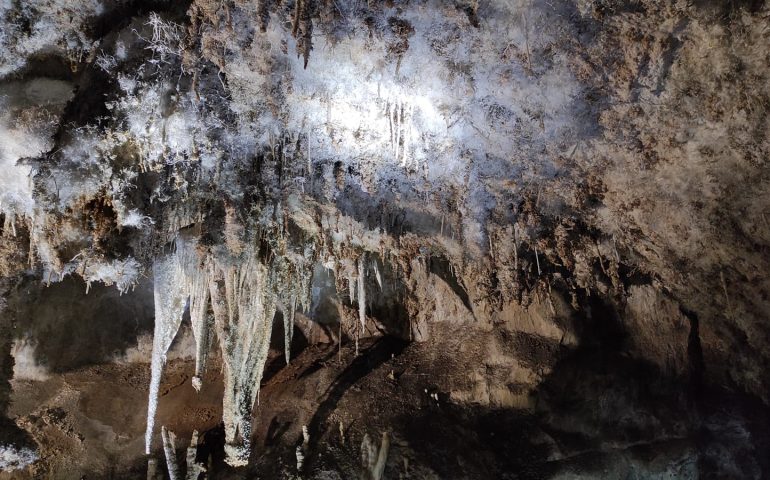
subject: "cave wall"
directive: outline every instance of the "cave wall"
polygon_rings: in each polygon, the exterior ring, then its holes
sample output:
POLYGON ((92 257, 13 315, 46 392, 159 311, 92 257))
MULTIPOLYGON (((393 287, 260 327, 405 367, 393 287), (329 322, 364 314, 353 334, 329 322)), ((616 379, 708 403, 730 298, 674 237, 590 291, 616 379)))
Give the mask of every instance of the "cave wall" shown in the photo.
MULTIPOLYGON (((309 343, 358 342, 385 335, 444 348, 445 335, 485 339, 456 354, 478 357, 491 373, 469 372, 454 401, 533 410, 529 393, 544 382, 565 349, 620 352, 688 389, 718 388, 768 401, 768 249, 770 226, 765 218, 770 194, 766 161, 770 147, 767 22, 770 11, 765 2, 479 1, 129 1, 36 1, 0 5, 0 212, 0 275, 11 280, 26 274, 55 285, 77 277, 128 292, 146 277, 154 277, 156 312, 173 299, 177 306, 167 322, 155 321, 172 340, 188 298, 197 344, 221 350, 226 370, 244 355, 251 368, 226 375, 250 386, 244 398, 257 395, 276 309, 290 350, 293 324, 309 343), (264 317, 241 336, 261 340, 254 361, 251 343, 226 337, 225 320, 240 328, 251 310, 264 317), (229 275, 264 280, 253 292, 227 286, 229 275), (510 360, 509 354, 532 348, 533 366, 510 360), (226 316, 215 298, 242 309, 241 317, 226 316), (160 278, 157 267, 164 261, 177 270, 160 278), (205 332, 215 332, 220 344, 200 340, 205 332), (247 309, 240 296, 260 298, 247 309)), ((152 355, 159 360, 168 346, 160 342, 152 355)), ((242 405, 241 417, 250 418, 251 405, 242 405)))

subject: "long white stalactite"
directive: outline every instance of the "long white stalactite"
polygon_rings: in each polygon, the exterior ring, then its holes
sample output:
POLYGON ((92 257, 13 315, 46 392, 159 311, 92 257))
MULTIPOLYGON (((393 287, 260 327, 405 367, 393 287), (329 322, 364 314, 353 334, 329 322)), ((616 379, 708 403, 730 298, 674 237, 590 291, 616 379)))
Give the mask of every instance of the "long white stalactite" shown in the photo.
POLYGON ((152 442, 162 370, 166 362, 166 355, 180 327, 187 300, 187 295, 185 289, 184 273, 179 264, 176 252, 165 256, 155 261, 153 268, 154 288, 155 322, 151 363, 151 377, 149 391, 147 421, 145 437, 145 453, 150 455, 152 442))
POLYGON ((363 253, 358 260, 358 274, 357 278, 358 286, 358 307, 360 324, 362 329, 364 329, 366 325, 366 302, 365 279, 365 256, 363 253))
POLYGON ((207 271, 205 267, 194 262, 188 271, 187 280, 187 287, 190 294, 189 304, 191 324, 196 346, 196 352, 195 375, 192 380, 193 387, 199 392, 202 385, 202 374, 205 369, 209 337, 208 307, 209 303, 209 291, 207 271))
POLYGON ((291 351, 291 345, 293 337, 295 313, 296 312, 297 304, 296 296, 292 295, 288 310, 283 312, 284 330, 285 355, 286 363, 290 363, 291 351))
POLYGON ((229 266, 211 265, 210 289, 216 329, 223 358, 225 373, 225 388, 223 402, 223 418, 225 429, 225 443, 226 461, 233 466, 247 465, 250 452, 251 411, 259 391, 263 372, 268 353, 274 315, 276 310, 275 301, 269 283, 268 269, 250 253, 240 266, 229 266))
POLYGON ((195 372, 192 382, 194 389, 201 390, 212 329, 216 331, 224 367, 223 419, 225 426, 227 462, 235 466, 246 464, 250 453, 251 412, 258 395, 269 348, 274 317, 278 306, 282 309, 284 320, 285 359, 289 362, 295 315, 298 305, 306 311, 310 306, 311 263, 303 256, 270 261, 269 266, 257 256, 256 247, 248 246, 239 254, 221 250, 216 253, 202 254, 194 239, 181 236, 175 241, 175 250, 156 259, 153 267, 155 287, 154 293, 156 314, 145 441, 146 453, 151 453, 160 387, 167 353, 180 327, 185 308, 189 306, 196 353, 195 372))

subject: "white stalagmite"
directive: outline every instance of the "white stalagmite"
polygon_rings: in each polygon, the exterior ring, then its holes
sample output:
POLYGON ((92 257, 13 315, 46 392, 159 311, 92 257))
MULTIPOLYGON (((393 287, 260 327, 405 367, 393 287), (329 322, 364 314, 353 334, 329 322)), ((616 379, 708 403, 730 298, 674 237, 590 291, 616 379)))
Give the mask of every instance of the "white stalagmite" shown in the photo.
POLYGON ((205 472, 206 468, 200 463, 196 463, 197 449, 199 435, 197 430, 195 430, 192 435, 190 445, 187 449, 186 456, 186 471, 185 480, 200 480, 201 474, 205 472))
POLYGON ((157 460, 153 458, 148 459, 147 476, 147 480, 157 480, 158 475, 157 472, 157 460))
MULTIPOLYGON (((180 326, 187 298, 185 290, 184 272, 180 266, 177 256, 179 251, 172 254, 168 254, 156 260, 153 266, 154 284, 155 321, 151 366, 151 377, 149 390, 147 424, 145 436, 145 446, 146 454, 150 454, 160 385, 163 367, 166 361, 166 354, 180 326)), ((185 247, 178 243, 178 249, 185 247)))
POLYGON ((258 393, 268 352, 274 315, 276 309, 273 291, 269 283, 268 269, 255 258, 254 252, 249 252, 237 266, 212 263, 210 274, 210 290, 216 331, 220 342, 225 372, 224 379, 223 418, 225 429, 225 444, 226 461, 233 466, 247 465, 250 452, 251 412, 258 393))
POLYGON ((170 480, 182 480, 180 474, 176 456, 175 443, 176 437, 173 432, 168 431, 164 425, 162 428, 162 439, 170 480))
POLYGON ((361 447, 361 456, 363 471, 362 480, 381 480, 383 477, 390 445, 390 438, 388 432, 383 432, 382 439, 379 449, 369 436, 367 432, 364 436, 361 447))
POLYGON ((306 425, 303 425, 302 428, 303 440, 302 444, 298 445, 296 449, 297 470, 300 474, 303 469, 306 456, 309 450, 309 445, 310 437, 308 429, 306 425))

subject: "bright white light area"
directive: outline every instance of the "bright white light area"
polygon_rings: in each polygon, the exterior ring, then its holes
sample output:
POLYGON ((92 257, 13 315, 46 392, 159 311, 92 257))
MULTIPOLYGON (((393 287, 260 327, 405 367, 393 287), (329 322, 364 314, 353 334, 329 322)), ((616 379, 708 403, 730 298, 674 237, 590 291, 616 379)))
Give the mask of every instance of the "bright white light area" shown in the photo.
POLYGON ((37 156, 51 148, 55 124, 55 113, 60 111, 72 95, 72 86, 65 82, 40 78, 25 82, 14 82, 6 84, 0 90, 0 212, 10 215, 30 216, 34 203, 32 197, 32 182, 30 176, 30 167, 18 164, 20 159, 37 156))
MULTIPOLYGON (((294 54, 296 44, 290 36, 286 55, 280 46, 288 33, 276 22, 272 23, 260 47, 270 46, 271 66, 262 70, 282 70, 281 82, 290 82, 290 88, 284 88, 284 111, 273 127, 276 133, 284 128, 309 135, 309 156, 316 161, 339 160, 361 166, 396 166, 409 171, 424 170, 430 177, 457 176, 466 171, 469 159, 493 157, 514 160, 518 154, 531 161, 544 150, 545 143, 570 127, 573 118, 568 109, 579 87, 562 58, 553 57, 548 67, 533 73, 521 58, 510 53, 518 50, 523 56, 526 42, 532 48, 554 41, 543 26, 549 22, 546 10, 539 10, 528 3, 499 5, 483 19, 479 29, 471 27, 461 12, 442 2, 428 2, 423 8, 391 13, 410 23, 415 32, 408 38, 409 47, 398 62, 388 47, 389 38, 370 41, 369 32, 359 29, 331 45, 328 36, 314 36, 314 47, 306 70, 303 60, 294 54)), ((253 89, 255 99, 274 80, 258 73, 244 61, 230 71, 228 79, 242 90, 253 89)), ((253 55, 265 55, 255 48, 253 55)), ((346 1, 339 8, 346 11, 346 1)))

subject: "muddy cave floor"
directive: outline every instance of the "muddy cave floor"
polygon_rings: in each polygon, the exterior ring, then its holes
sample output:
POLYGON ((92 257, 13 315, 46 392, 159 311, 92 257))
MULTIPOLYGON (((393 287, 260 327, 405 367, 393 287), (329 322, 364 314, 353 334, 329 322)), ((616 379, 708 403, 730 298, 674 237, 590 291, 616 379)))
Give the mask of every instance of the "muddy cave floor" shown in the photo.
MULTIPOLYGON (((247 468, 231 469, 224 462, 221 395, 223 389, 220 358, 211 358, 200 394, 190 384, 194 366, 191 332, 186 324, 170 353, 159 401, 158 422, 177 434, 177 456, 181 461, 194 429, 201 433, 197 459, 208 464, 210 479, 297 478, 295 450, 302 441, 302 426, 307 426, 311 441, 301 478, 358 478, 361 474, 361 443, 365 433, 377 440, 387 431, 392 439, 384 478, 760 478, 770 472, 770 463, 764 454, 770 447, 770 410, 757 400, 703 387, 696 378, 670 378, 651 366, 630 358, 617 342, 585 342, 585 347, 570 349, 538 336, 498 329, 483 334, 471 327, 466 334, 438 324, 427 342, 413 343, 387 336, 362 341, 357 358, 352 342, 308 344, 302 333, 294 336, 292 361, 286 366, 281 347, 282 333, 278 322, 260 397, 253 419, 252 456, 247 468), (504 346, 500 351, 533 370, 546 368, 544 358, 558 359, 534 390, 521 386, 521 395, 509 399, 507 408, 490 407, 490 402, 458 401, 469 388, 477 398, 495 397, 495 365, 477 361, 491 345, 504 346), (469 385, 470 376, 486 374, 488 383, 469 385)), ((25 374, 13 380, 9 416, 37 442, 41 460, 24 470, 0 474, 0 479, 146 478, 147 464, 143 442, 149 376, 147 322, 129 323, 124 304, 112 314, 125 329, 122 339, 103 337, 87 324, 94 315, 72 315, 70 321, 38 328, 37 361, 47 365, 36 375, 28 364, 25 374), (92 332, 67 339, 65 332, 92 332)), ((157 444, 152 456, 165 468, 161 446, 157 444)), ((51 295, 63 295, 67 289, 53 288, 51 295)))

